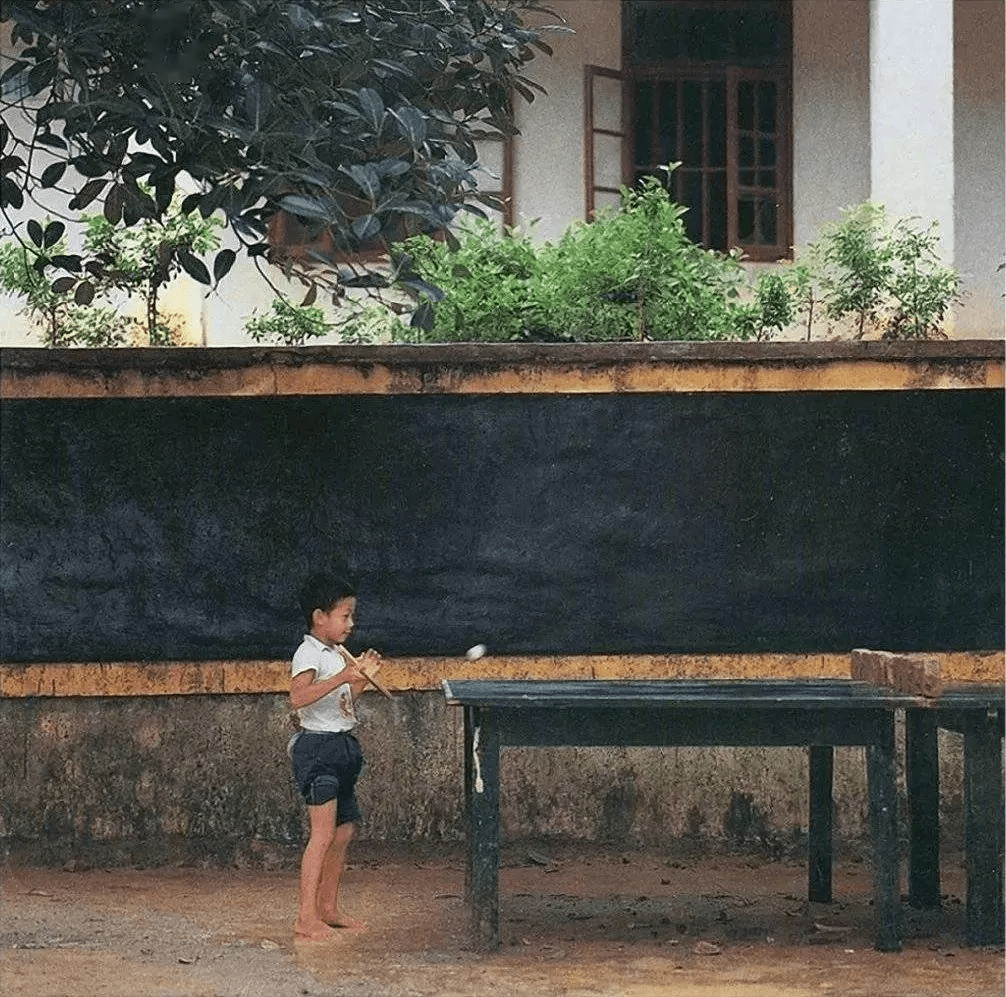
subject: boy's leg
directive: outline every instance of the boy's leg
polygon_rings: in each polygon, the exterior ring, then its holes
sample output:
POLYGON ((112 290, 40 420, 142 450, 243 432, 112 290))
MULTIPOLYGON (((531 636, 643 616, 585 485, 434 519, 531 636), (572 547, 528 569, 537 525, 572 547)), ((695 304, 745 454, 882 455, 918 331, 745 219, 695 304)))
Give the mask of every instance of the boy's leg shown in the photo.
POLYGON ((334 837, 329 846, 325 858, 318 892, 317 907, 319 915, 324 922, 334 927, 353 928, 365 928, 364 923, 342 912, 339 907, 339 887, 342 873, 345 867, 348 845, 355 831, 355 823, 347 822, 337 826, 334 837))
POLYGON ((330 936, 332 931, 319 915, 319 892, 328 853, 336 835, 335 823, 337 802, 333 799, 327 803, 307 806, 310 823, 310 836, 302 857, 300 883, 300 908, 295 927, 295 934, 314 939, 330 936))

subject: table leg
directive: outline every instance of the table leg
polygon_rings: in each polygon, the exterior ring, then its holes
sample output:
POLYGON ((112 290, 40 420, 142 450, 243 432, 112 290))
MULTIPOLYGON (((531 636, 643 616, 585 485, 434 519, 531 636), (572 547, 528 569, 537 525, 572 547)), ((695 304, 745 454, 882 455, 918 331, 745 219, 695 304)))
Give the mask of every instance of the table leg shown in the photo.
POLYGON ((499 794, 499 762, 500 742, 496 716, 485 708, 465 707, 465 785, 469 828, 466 891, 470 907, 475 947, 481 950, 496 950, 500 945, 499 886, 500 832, 499 794))
POLYGON ((808 899, 813 902, 828 903, 832 902, 832 843, 833 821, 833 766, 834 750, 832 746, 815 746, 809 747, 809 787, 810 791, 808 849, 808 899))
POLYGON ((909 812, 909 848, 908 889, 909 903, 916 908, 938 908, 940 904, 940 829, 939 810, 940 788, 937 717, 931 709, 906 709, 905 714, 905 754, 907 799, 909 812))
POLYGON ((870 824, 873 847, 874 900, 877 922, 876 949, 880 951, 900 951, 900 907, 896 780, 894 716, 892 711, 886 721, 883 736, 878 742, 867 746, 866 753, 870 824))
POLYGON ((995 711, 970 711, 964 730, 964 833, 966 876, 966 940, 970 946, 1002 946, 1004 937, 1003 874, 1003 774, 999 723, 995 711))

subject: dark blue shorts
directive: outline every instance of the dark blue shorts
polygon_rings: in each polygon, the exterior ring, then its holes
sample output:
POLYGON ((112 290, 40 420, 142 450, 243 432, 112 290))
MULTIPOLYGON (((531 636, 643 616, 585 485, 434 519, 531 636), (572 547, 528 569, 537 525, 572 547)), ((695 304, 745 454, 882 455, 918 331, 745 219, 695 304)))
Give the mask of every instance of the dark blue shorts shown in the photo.
POLYGON ((360 813, 355 794, 355 785, 363 767, 363 757, 359 742, 351 733, 318 732, 303 730, 297 734, 291 753, 294 778, 307 805, 321 805, 336 799, 336 824, 360 822, 360 813))

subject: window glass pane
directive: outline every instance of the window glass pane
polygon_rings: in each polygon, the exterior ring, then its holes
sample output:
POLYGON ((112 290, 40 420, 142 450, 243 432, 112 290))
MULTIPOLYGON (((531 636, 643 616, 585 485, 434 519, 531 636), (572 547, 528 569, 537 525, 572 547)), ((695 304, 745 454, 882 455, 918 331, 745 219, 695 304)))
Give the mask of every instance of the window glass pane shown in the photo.
POLYGON ((776 84, 771 81, 760 81, 758 85, 758 127, 762 132, 776 132, 776 84))
POLYGON ((684 28, 682 41, 686 57, 702 61, 721 61, 730 59, 733 53, 734 19, 726 12, 699 9, 686 12, 682 18, 684 28))
POLYGON ((774 139, 761 138, 758 143, 758 152, 759 164, 763 167, 774 167, 776 164, 776 144, 774 139))
POLYGON ((740 242, 750 245, 774 245, 777 241, 777 208, 774 200, 770 198, 761 198, 743 197, 738 200, 738 237, 740 242))
POLYGON ((635 110, 634 163, 641 165, 652 165, 651 147, 651 127, 653 106, 652 101, 653 86, 650 82, 644 81, 637 84, 635 88, 635 110))
POLYGON ((756 164, 754 156, 754 139, 749 135, 740 135, 738 138, 738 164, 741 169, 750 168, 754 167, 756 164))
POLYGON ((602 134, 596 134, 594 140, 594 182, 596 186, 618 188, 622 182, 622 158, 621 141, 619 137, 602 134))
POLYGON ((658 113, 659 143, 659 156, 658 165, 665 165, 680 158, 677 142, 677 84, 673 82, 663 82, 659 88, 659 106, 658 113))
POLYGON ((738 211, 738 240, 743 243, 752 243, 755 229, 755 211, 754 202, 747 198, 740 198, 737 205, 738 211))
POLYGON ((727 127, 726 96, 726 87, 722 82, 714 81, 707 85, 708 130, 709 136, 708 159, 708 165, 716 167, 724 166, 726 162, 726 131, 727 127))
POLYGON ((621 197, 620 193, 605 191, 596 191, 594 197, 595 211, 602 209, 610 209, 617 210, 621 204, 621 197))
POLYGON ((739 82, 738 87, 738 117, 737 124, 739 128, 746 130, 754 130, 754 82, 739 82))
POLYGON ((763 64, 780 56, 784 51, 787 32, 787 24, 777 8, 770 3, 748 2, 745 10, 737 12, 734 16, 735 40, 735 56, 738 62, 751 65, 763 64))
POLYGON ((599 73, 593 76, 592 85, 594 127, 619 132, 622 128, 622 80, 599 73))
POLYGON ((727 251, 727 204, 726 177, 724 172, 717 171, 708 175, 708 188, 709 194, 707 210, 709 233, 709 248, 727 251))
POLYGON ((633 53, 636 62, 656 61, 677 57, 679 53, 679 41, 683 34, 677 10, 664 3, 640 2, 631 3, 631 16, 630 29, 632 33, 633 53))
POLYGON ((683 171, 683 186, 681 203, 689 209, 683 218, 687 234, 693 241, 702 243, 702 175, 700 171, 683 171))
POLYGON ((636 64, 678 59, 709 62, 730 62, 737 65, 756 66, 772 65, 784 55, 788 48, 789 19, 773 0, 747 0, 742 8, 726 8, 716 0, 708 0, 704 3, 684 3, 679 6, 672 0, 628 0, 628 22, 631 35, 631 54, 636 64))
POLYGON ((774 201, 763 197, 758 202, 758 225, 761 244, 771 245, 777 243, 777 227, 776 220, 777 208, 774 201))
POLYGON ((682 157, 683 162, 688 166, 693 167, 701 166, 703 162, 702 146, 703 128, 702 101, 702 85, 694 81, 686 81, 683 85, 683 123, 684 127, 682 157))

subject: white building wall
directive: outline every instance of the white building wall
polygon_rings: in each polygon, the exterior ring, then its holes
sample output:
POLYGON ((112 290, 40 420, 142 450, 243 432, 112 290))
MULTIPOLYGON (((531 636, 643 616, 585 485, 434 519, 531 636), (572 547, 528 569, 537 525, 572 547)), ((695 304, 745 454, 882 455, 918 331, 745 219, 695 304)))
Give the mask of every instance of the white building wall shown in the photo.
MULTIPOLYGON (((521 133, 515 144, 514 190, 518 224, 537 219, 532 231, 539 240, 556 240, 571 221, 585 217, 584 154, 584 65, 595 65, 618 69, 621 65, 621 0, 560 0, 550 5, 565 18, 576 34, 558 35, 549 41, 555 56, 536 58, 530 65, 527 74, 546 89, 547 95, 538 95, 532 105, 519 103, 516 120, 521 133)), ((621 173, 617 153, 612 146, 611 155, 614 160, 605 171, 616 177, 621 173)))
POLYGON ((966 299, 957 316, 956 338, 1004 337, 1004 292, 1006 288, 1006 273, 996 270, 1006 259, 1006 92, 1004 88, 1004 39, 1006 35, 1006 3, 1002 0, 955 0, 954 55, 955 264, 963 274, 966 299))
POLYGON ((839 219, 839 210, 868 200, 870 193, 869 64, 869 6, 867 0, 793 0, 793 101, 794 147, 793 170, 794 241, 797 248, 816 239, 822 225, 839 219))
MULTIPOLYGON (((871 166, 870 57, 870 0, 793 0, 794 241, 797 248, 816 238, 822 224, 838 219, 841 209, 871 198, 871 166)), ((1004 192, 1004 11, 1006 0, 954 0, 953 57, 953 202, 954 262, 965 274, 966 303, 957 316, 957 337, 1003 338, 1003 275, 995 269, 1006 259, 1004 192)), ((575 34, 550 37, 555 57, 538 56, 527 72, 548 90, 530 105, 519 103, 514 182, 516 221, 522 227, 537 218, 532 230, 538 240, 556 239, 570 222, 584 217, 583 67, 589 63, 618 69, 621 59, 620 0, 554 0, 553 6, 566 17, 575 34)), ((165 299, 166 310, 186 313, 190 339, 217 346, 249 342, 241 330, 253 310, 266 311, 273 293, 248 260, 240 259, 218 293, 178 280, 165 299)), ((11 345, 35 342, 14 300, 0 294, 0 344, 11 345)), ((878 0, 885 5, 924 8, 930 0, 878 0)), ((614 177, 620 166, 612 146, 605 172, 614 177)), ((279 286, 286 286, 279 271, 272 268, 271 277, 279 286)), ((927 220, 935 216, 925 203, 918 212, 927 220)), ((294 301, 302 294, 299 285, 288 288, 294 301)))

